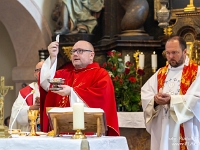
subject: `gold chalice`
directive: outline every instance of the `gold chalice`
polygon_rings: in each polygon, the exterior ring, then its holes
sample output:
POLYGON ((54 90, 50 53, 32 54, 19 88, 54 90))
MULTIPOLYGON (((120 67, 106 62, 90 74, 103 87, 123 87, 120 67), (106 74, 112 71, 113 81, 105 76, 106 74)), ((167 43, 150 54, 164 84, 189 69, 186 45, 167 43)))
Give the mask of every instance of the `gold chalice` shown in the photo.
POLYGON ((39 114, 39 110, 28 110, 28 116, 29 120, 31 120, 30 124, 31 126, 31 131, 29 135, 27 136, 38 136, 40 135, 36 134, 35 127, 36 129, 36 120, 39 114))
POLYGON ((55 78, 51 79, 47 79, 49 83, 53 84, 51 85, 53 86, 48 89, 52 91, 57 91, 62 90, 62 88, 57 86, 60 85, 64 84, 65 80, 66 79, 58 78, 55 78))

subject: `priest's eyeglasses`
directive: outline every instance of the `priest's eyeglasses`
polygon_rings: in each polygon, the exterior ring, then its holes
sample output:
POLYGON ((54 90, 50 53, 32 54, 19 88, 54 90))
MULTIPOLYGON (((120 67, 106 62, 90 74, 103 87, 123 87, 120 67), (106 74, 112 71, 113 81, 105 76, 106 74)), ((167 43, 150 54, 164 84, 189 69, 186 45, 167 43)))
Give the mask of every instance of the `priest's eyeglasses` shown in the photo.
POLYGON ((77 54, 82 54, 84 52, 92 52, 92 50, 78 49, 73 49, 70 51, 71 54, 75 54, 73 53, 77 52, 77 54))
POLYGON ((179 51, 174 51, 170 52, 166 51, 166 55, 169 56, 170 54, 175 55, 179 54, 179 51))
POLYGON ((40 72, 41 70, 41 68, 36 69, 33 71, 37 72, 40 72))

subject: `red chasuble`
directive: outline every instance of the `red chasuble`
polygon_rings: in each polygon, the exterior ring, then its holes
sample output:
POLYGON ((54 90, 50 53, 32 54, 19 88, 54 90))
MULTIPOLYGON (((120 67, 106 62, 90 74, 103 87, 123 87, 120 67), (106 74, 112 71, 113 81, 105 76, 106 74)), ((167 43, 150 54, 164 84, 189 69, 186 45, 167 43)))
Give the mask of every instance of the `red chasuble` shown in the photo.
MULTIPOLYGON (((27 86, 23 88, 19 91, 22 97, 25 99, 25 97, 29 94, 30 94, 33 89, 29 86, 27 86)), ((28 106, 32 106, 33 104, 33 94, 32 94, 27 97, 26 102, 28 106)))
MULTIPOLYGON (((73 69, 72 70, 68 69, 69 70, 65 69, 59 70, 57 71, 54 78, 64 78, 65 80, 65 84, 71 86, 76 93, 79 97, 88 107, 93 108, 100 108, 104 110, 106 117, 107 124, 108 128, 108 135, 112 136, 116 136, 119 135, 119 131, 117 114, 116 107, 114 92, 114 89, 112 81, 109 76, 107 71, 99 66, 97 63, 89 64, 86 68, 77 70, 73 69)), ((55 94, 50 91, 47 94, 45 98, 44 93, 44 91, 41 87, 40 90, 41 97, 40 98, 41 102, 41 106, 40 113, 43 113, 39 116, 43 116, 41 123, 41 129, 44 133, 49 131, 49 123, 48 118, 46 114, 46 107, 68 107, 71 105, 70 104, 68 96, 64 97, 61 96, 57 94, 55 94)))
MULTIPOLYGON (((198 65, 195 63, 193 62, 195 61, 190 60, 189 65, 187 66, 185 65, 183 69, 181 80, 180 89, 180 94, 182 95, 186 94, 187 91, 190 86, 196 78, 198 69, 198 65)), ((168 65, 166 65, 166 66, 160 69, 158 73, 158 92, 160 88, 163 88, 164 84, 167 74, 168 69, 168 65)), ((186 143, 185 144, 184 128, 182 123, 180 126, 180 143, 183 143, 181 144, 180 145, 180 150, 187 150, 186 143)))

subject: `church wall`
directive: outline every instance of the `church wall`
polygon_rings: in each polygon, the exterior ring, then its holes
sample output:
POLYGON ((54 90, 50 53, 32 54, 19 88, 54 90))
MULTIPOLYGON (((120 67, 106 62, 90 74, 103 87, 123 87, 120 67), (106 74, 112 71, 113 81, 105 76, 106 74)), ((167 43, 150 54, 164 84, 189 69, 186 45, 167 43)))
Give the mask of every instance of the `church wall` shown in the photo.
POLYGON ((55 3, 59 0, 33 0, 38 6, 41 12, 41 13, 44 17, 47 22, 47 23, 50 28, 51 34, 53 33, 55 26, 55 22, 52 20, 51 15, 52 12, 55 6, 55 3))
POLYGON ((46 47, 51 41, 52 32, 54 24, 52 22, 51 18, 50 13, 54 7, 54 2, 57 0, 33 0, 27 1, 21 0, 17 1, 9 0, 1 0, 0 10, 5 13, 0 13, 0 35, 2 40, 0 41, 1 45, 0 50, 0 68, 1 70, 0 75, 5 77, 5 84, 7 85, 14 86, 14 90, 8 92, 5 98, 5 118, 10 114, 12 105, 18 95, 19 90, 22 88, 22 83, 28 84, 35 80, 33 75, 36 63, 39 61, 38 50, 46 47))
MULTIPOLYGON (((0 49, 0 76, 4 76, 5 78, 5 85, 8 86, 13 86, 14 88, 15 89, 15 84, 13 80, 12 79, 12 68, 15 67, 16 63, 15 52, 9 36, 7 31, 1 21, 0 24, 0 46, 1 44, 0 49)), ((16 90, 9 90, 7 96, 6 94, 4 103, 5 107, 4 111, 4 117, 6 117, 10 115, 10 110, 14 101, 14 100, 16 96, 15 91, 16 90)))

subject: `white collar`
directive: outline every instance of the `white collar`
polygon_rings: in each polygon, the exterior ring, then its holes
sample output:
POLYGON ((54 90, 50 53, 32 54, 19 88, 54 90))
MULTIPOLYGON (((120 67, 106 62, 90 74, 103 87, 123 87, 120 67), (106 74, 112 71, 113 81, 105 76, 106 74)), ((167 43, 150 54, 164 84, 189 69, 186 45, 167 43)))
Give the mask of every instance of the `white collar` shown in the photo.
POLYGON ((168 66, 169 71, 170 70, 177 70, 181 69, 185 66, 188 66, 189 64, 189 58, 186 54, 186 57, 185 62, 181 65, 177 67, 171 67, 170 63, 168 66))

